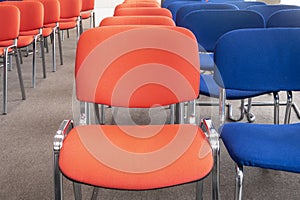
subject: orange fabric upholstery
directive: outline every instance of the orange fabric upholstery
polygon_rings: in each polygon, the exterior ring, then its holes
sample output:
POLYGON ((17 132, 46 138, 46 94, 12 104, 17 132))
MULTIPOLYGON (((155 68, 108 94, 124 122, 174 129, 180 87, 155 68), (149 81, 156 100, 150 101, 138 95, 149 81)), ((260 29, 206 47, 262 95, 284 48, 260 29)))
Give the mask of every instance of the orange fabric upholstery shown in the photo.
POLYGON ((191 125, 134 126, 78 126, 71 131, 65 140, 60 153, 59 162, 60 168, 64 175, 74 180, 81 182, 103 187, 111 188, 141 190, 165 187, 195 181, 207 176, 211 170, 213 165, 212 152, 203 132, 197 126, 191 125), (128 134, 129 129, 131 134, 137 134, 133 136, 128 134))
POLYGON ((172 14, 171 13, 168 9, 164 8, 148 7, 142 7, 140 8, 124 8, 116 9, 114 12, 114 16, 125 16, 130 15, 128 16, 134 15, 132 16, 141 15, 157 15, 164 16, 172 18, 172 14))
POLYGON ((43 27, 43 17, 38 17, 40 16, 44 16, 44 9, 43 5, 39 2, 31 1, 6 1, 1 3, 1 4, 12 5, 17 6, 20 11, 21 15, 20 16, 20 34, 21 36, 23 31, 25 34, 26 32, 27 31, 37 30, 43 27))
POLYGON ((59 0, 60 4, 60 22, 63 23, 66 21, 74 21, 75 18, 75 20, 80 16, 80 12, 82 7, 82 1, 80 0, 59 0))
POLYGON ((0 19, 6 19, 4 20, 0 20, 0 30, 1 28, 0 35, 0 46, 8 46, 12 44, 12 42, 9 42, 9 44, 5 43, 1 45, 1 41, 11 41, 17 38, 19 34, 20 24, 20 12, 17 7, 13 6, 5 5, 1 3, 0 6, 1 6, 0 19), (16 23, 18 24, 14 24, 15 23, 16 23), (14 25, 12 26, 13 23, 14 25))
POLYGON ((60 17, 60 2, 57 0, 36 0, 39 1, 44 5, 44 26, 49 28, 49 26, 54 27, 55 27, 57 22, 59 21, 60 17))
POLYGON ((81 12, 89 11, 94 9, 94 0, 82 0, 82 7, 81 12))
POLYGON ((77 47, 75 71, 77 97, 80 101, 93 102, 108 105, 124 107, 151 107, 157 105, 167 105, 179 102, 187 101, 198 97, 199 87, 200 68, 197 43, 193 34, 188 30, 180 27, 166 26, 142 27, 144 26, 103 26, 84 32, 81 36, 77 47), (99 60, 99 55, 104 58, 99 60), (183 47, 178 50, 178 46, 183 47), (111 48, 116 46, 119 48, 111 48))
POLYGON ((126 3, 120 4, 115 7, 115 11, 116 9, 125 8, 129 8, 144 7, 160 7, 160 5, 158 3, 154 2, 137 2, 135 3, 126 3))
POLYGON ((116 25, 160 25, 175 26, 175 23, 171 18, 163 16, 115 16, 113 17, 109 17, 105 18, 101 21, 99 26, 116 25))

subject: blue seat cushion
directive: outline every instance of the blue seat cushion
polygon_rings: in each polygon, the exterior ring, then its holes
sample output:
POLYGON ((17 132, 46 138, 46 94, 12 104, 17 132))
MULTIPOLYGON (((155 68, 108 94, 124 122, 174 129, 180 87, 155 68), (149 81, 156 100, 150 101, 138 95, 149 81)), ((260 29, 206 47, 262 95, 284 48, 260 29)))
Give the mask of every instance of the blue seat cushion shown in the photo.
MULTIPOLYGON (((199 93, 203 95, 212 97, 217 98, 219 98, 219 87, 215 81, 214 80, 212 75, 208 74, 201 74, 200 77, 200 89, 199 93)), ((269 91, 247 91, 235 90, 227 89, 226 92, 226 99, 229 100, 235 100, 249 98, 254 97, 265 94, 270 93, 269 91)))
POLYGON ((251 166, 293 172, 300 173, 300 147, 299 143, 300 139, 300 123, 295 124, 283 125, 261 124, 235 123, 229 123, 221 127, 220 130, 221 137, 231 157, 237 164, 245 166, 251 166))

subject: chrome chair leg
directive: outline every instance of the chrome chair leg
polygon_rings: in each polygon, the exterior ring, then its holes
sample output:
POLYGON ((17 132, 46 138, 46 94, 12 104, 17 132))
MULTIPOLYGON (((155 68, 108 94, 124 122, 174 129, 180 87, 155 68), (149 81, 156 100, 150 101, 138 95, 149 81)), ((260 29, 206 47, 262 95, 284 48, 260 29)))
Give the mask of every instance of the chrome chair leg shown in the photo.
POLYGON ((15 53, 15 57, 16 63, 17 71, 19 79, 20 88, 21 90, 22 100, 25 100, 26 99, 25 90, 24 86, 22 73, 20 65, 19 56, 16 48, 14 55, 15 53))
POLYGON ((60 64, 63 65, 63 59, 62 50, 62 46, 61 42, 62 40, 61 35, 59 27, 57 30, 58 38, 59 49, 60 59, 60 64))
POLYGON ((98 193, 99 189, 98 187, 94 187, 92 195, 91 200, 97 200, 98 193))
POLYGON ((3 113, 4 115, 7 114, 7 90, 8 92, 7 85, 7 76, 8 68, 7 70, 8 61, 7 63, 8 55, 8 49, 6 48, 4 49, 3 62, 3 113))
POLYGON ((196 184, 196 200, 202 200, 203 198, 203 181, 201 180, 199 181, 197 181, 196 184))
POLYGON ((45 60, 45 56, 44 47, 45 49, 44 43, 45 39, 41 34, 40 43, 41 52, 42 62, 43 76, 43 78, 46 78, 46 67, 45 60))
POLYGON ((36 52, 37 40, 37 36, 35 36, 35 38, 33 42, 33 54, 32 69, 32 87, 35 88, 36 84, 36 52))
POLYGON ((187 123, 194 124, 196 124, 196 101, 194 100, 189 102, 188 101, 188 106, 187 119, 187 123))
POLYGON ((75 200, 82 200, 82 199, 81 184, 76 182, 73 182, 73 188, 74 192, 75 200))
POLYGON ((279 108, 280 104, 279 100, 279 96, 278 92, 275 92, 273 93, 274 97, 274 124, 279 124, 279 108))
POLYGON ((291 110, 293 103, 292 95, 292 91, 288 91, 287 94, 286 112, 285 113, 284 124, 289 124, 290 122, 291 110))
POLYGON ((235 193, 235 200, 242 200, 242 194, 243 178, 243 166, 240 166, 236 165, 236 178, 235 193))
POLYGON ((244 118, 245 111, 244 113, 245 103, 243 98, 242 100, 239 101, 241 101, 240 110, 240 116, 237 118, 233 116, 233 111, 232 106, 230 103, 228 106, 228 119, 235 122, 240 121, 244 118))
POLYGON ((55 200, 63 200, 63 183, 62 185, 63 178, 59 168, 58 162, 59 156, 59 152, 58 150, 54 150, 54 154, 53 152, 54 158, 54 190, 55 200))
POLYGON ((176 105, 175 104, 171 104, 173 105, 170 105, 170 124, 175 124, 175 109, 176 105))
POLYGON ((55 40, 56 37, 55 34, 56 36, 55 31, 56 33, 56 28, 54 28, 53 31, 50 36, 52 41, 52 71, 55 72, 56 70, 56 46, 55 42, 56 38, 55 40))

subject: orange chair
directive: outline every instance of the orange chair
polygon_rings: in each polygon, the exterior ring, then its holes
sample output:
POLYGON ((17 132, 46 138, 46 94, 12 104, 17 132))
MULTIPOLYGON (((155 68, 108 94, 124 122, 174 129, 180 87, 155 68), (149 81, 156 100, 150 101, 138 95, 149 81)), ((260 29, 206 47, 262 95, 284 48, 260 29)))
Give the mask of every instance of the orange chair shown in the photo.
MULTIPOLYGON (((54 164, 55 200, 62 199, 62 174, 73 181, 76 199, 81 199, 80 183, 98 187, 131 190, 143 190, 168 187, 201 180, 209 174, 214 164, 210 144, 202 130, 197 125, 193 124, 195 116, 190 115, 186 124, 173 124, 151 125, 83 125, 73 128, 73 121, 64 121, 54 138, 54 164)), ((197 41, 193 34, 188 30, 180 27, 166 26, 104 26, 85 31, 81 36, 77 47, 75 74, 77 100, 119 107, 136 108, 147 108, 179 103, 182 109, 186 101, 194 102, 198 95, 200 70, 197 41)), ((96 188, 92 194, 97 195, 96 188)), ((199 196, 201 190, 196 190, 199 196)), ((91 198, 96 200, 96 195, 91 198)))
POLYGON ((141 15, 159 15, 168 17, 172 18, 172 14, 169 10, 165 8, 147 7, 143 7, 139 8, 120 8, 115 10, 114 12, 114 16, 128 16, 134 15, 132 16, 141 15))
MULTIPOLYGON (((81 18, 81 20, 90 19, 90 28, 95 27, 95 19, 94 4, 94 0, 82 0, 81 18)), ((81 28, 81 29, 83 29, 82 25, 81 28)), ((82 31, 84 30, 82 30, 80 30, 82 31)))
POLYGON ((99 26, 118 25, 158 25, 175 26, 175 22, 171 18, 163 16, 115 16, 113 17, 109 17, 105 18, 101 21, 99 26))
POLYGON ((160 5, 158 3, 154 2, 137 2, 135 3, 126 3, 120 4, 115 7, 115 10, 122 8, 131 8, 146 7, 156 7, 160 8, 160 5))
MULTIPOLYGON (((20 32, 19 34, 17 46, 19 50, 22 48, 28 47, 32 44, 33 48, 32 81, 32 87, 35 87, 36 83, 36 44, 42 33, 42 30, 44 18, 44 8, 42 3, 35 1, 6 1, 1 3, 1 4, 12 5, 17 6, 20 11, 20 32)), ((45 73, 45 69, 43 67, 43 74, 45 73)))
MULTIPOLYGON (((58 22, 60 18, 60 4, 58 0, 36 0, 42 3, 44 7, 44 23, 42 31, 43 40, 40 41, 42 53, 42 57, 44 57, 44 48, 46 44, 47 46, 47 38, 49 37, 51 38, 52 48, 52 71, 55 72, 56 70, 56 44, 55 46, 56 40, 56 32, 58 28, 58 22)), ((43 77, 46 78, 46 72, 43 77)), ((45 66, 45 63, 42 64, 45 66)), ((42 60, 45 61, 45 60, 46 59, 42 60)))
POLYGON ((60 31, 69 30, 75 28, 77 29, 77 39, 79 39, 80 33, 80 29, 81 19, 80 14, 82 6, 82 0, 59 0, 60 4, 60 13, 59 28, 57 32, 58 34, 59 48, 61 65, 63 65, 62 45, 61 42, 62 38, 61 37, 60 31))
POLYGON ((7 114, 7 95, 8 91, 7 84, 8 80, 7 76, 8 68, 8 58, 9 54, 14 54, 16 59, 17 68, 19 79, 23 101, 25 98, 25 92, 22 75, 17 51, 17 38, 19 34, 20 24, 20 12, 18 8, 14 6, 10 5, 6 5, 1 3, 0 6, 0 56, 3 57, 3 114, 7 114))

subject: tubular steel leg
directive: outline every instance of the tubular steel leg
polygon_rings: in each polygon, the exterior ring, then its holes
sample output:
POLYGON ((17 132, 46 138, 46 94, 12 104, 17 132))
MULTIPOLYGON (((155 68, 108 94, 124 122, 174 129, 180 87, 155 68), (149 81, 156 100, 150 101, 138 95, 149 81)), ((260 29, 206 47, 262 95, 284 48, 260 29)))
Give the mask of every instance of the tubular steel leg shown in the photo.
POLYGON ((274 97, 274 124, 279 124, 279 96, 278 92, 275 92, 273 93, 274 97))
POLYGON ((242 195, 243 179, 243 166, 240 166, 236 165, 236 178, 235 193, 235 200, 242 200, 242 195))
POLYGON ((54 151, 54 188, 55 200, 63 200, 63 190, 62 175, 60 171, 58 163, 59 157, 59 151, 54 151))
POLYGON ((245 107, 245 111, 244 109, 248 122, 249 122, 251 123, 255 121, 255 115, 251 112, 252 102, 252 98, 248 98, 247 110, 245 107))
POLYGON ((224 124, 225 122, 225 112, 226 104, 225 102, 226 98, 226 94, 225 89, 220 88, 222 89, 220 89, 219 102, 219 121, 220 125, 224 124))
POLYGON ((293 103, 292 95, 292 91, 287 91, 287 102, 285 116, 284 120, 284 124, 289 124, 290 122, 291 110, 293 103))
POLYGON ((56 70, 56 48, 55 41, 56 35, 55 37, 56 28, 54 28, 53 31, 50 36, 52 41, 52 71, 55 72, 56 70))
POLYGON ((175 124, 175 106, 177 105, 173 104, 171 105, 170 106, 170 124, 175 124))
POLYGON ((63 65, 63 61, 62 48, 61 40, 62 40, 60 32, 60 31, 59 27, 57 30, 58 38, 59 49, 60 59, 60 64, 63 65))
POLYGON ((186 123, 192 124, 196 124, 196 101, 194 100, 189 102, 188 103, 188 112, 187 117, 188 115, 187 119, 189 121, 186 123))
POLYGON ((240 121, 244 118, 244 112, 245 114, 244 109, 245 105, 244 100, 243 98, 242 100, 239 101, 241 101, 240 112, 240 116, 237 118, 236 119, 233 115, 232 106, 230 103, 228 106, 228 119, 235 122, 240 121))
POLYGON ((24 85, 23 81, 22 72, 21 70, 19 58, 17 50, 16 49, 15 56, 16 64, 18 76, 19 78, 19 82, 22 96, 22 100, 25 100, 26 98, 24 85))
POLYGON ((41 36, 40 42, 41 52, 42 62, 43 74, 43 78, 46 78, 46 69, 45 58, 44 45, 44 41, 45 39, 41 34, 40 38, 41 36))
POLYGON ((196 200, 202 200, 203 198, 203 194, 202 196, 203 192, 203 181, 201 180, 199 181, 197 181, 196 186, 196 200))
POLYGON ((7 65, 8 53, 8 49, 4 49, 3 62, 3 113, 4 115, 7 114, 7 90, 8 92, 7 87, 7 70, 8 72, 7 65))
POLYGON ((33 54, 32 69, 32 87, 35 88, 36 84, 36 51, 37 37, 35 37, 33 44, 33 54))
POLYGON ((74 182, 73 183, 73 188, 74 192, 75 200, 82 200, 82 196, 81 187, 80 183, 74 182))
POLYGON ((91 200, 97 200, 98 193, 99 189, 98 187, 94 187, 92 195, 91 200))

